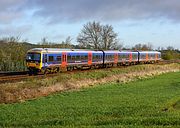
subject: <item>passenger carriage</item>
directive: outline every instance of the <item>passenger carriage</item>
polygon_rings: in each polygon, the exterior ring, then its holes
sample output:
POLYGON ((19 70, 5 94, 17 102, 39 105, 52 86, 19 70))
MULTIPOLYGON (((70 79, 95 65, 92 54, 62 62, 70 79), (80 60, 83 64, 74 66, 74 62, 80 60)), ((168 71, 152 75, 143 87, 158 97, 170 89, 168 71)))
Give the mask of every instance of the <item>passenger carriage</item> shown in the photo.
POLYGON ((28 51, 26 60, 27 62, 27 66, 29 70, 30 74, 35 74, 39 72, 45 73, 50 73, 57 72, 65 70, 81 69, 85 67, 101 67, 103 63, 103 52, 101 51, 96 51, 80 50, 64 49, 60 49, 42 48, 36 48, 28 51))
POLYGON ((139 63, 153 63, 158 62, 161 58, 161 53, 156 51, 139 51, 139 63))

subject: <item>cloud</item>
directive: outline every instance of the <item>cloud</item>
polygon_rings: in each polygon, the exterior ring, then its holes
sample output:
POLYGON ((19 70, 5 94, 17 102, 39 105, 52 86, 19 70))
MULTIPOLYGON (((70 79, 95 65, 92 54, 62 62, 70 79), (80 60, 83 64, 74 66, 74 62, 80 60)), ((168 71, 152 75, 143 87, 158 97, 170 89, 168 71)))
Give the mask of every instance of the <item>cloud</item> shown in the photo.
POLYGON ((10 26, 2 28, 0 26, 0 36, 13 35, 20 35, 20 36, 27 33, 31 30, 32 26, 30 25, 22 25, 24 26, 13 27, 15 26, 10 26))
POLYGON ((145 1, 139 0, 31 0, 30 5, 39 9, 33 15, 38 16, 48 19, 49 19, 49 23, 57 23, 65 21, 66 22, 78 22, 84 20, 92 20, 113 21, 128 20, 155 19, 164 18, 173 21, 179 22, 180 20, 180 1, 178 0, 143 0, 145 1))
POLYGON ((67 22, 80 22, 89 20, 108 21, 134 20, 155 19, 166 19, 171 21, 180 22, 180 0, 1 0, 0 5, 0 23, 10 23, 17 19, 24 18, 26 17, 25 11, 30 10, 34 10, 35 8, 34 16, 40 17, 49 23, 54 24, 52 23, 67 22))
POLYGON ((22 6, 28 1, 26 0, 1 0, 0 3, 0 24, 8 24, 12 22, 17 19, 21 18, 25 15, 23 15, 23 10, 21 10, 22 6))

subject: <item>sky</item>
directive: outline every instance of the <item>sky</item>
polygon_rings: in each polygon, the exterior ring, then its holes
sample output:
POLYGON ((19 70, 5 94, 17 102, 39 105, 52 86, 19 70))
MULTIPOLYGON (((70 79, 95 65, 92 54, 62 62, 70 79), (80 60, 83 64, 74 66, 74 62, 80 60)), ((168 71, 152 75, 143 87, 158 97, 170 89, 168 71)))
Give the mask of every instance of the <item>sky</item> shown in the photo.
POLYGON ((118 37, 121 44, 126 47, 131 47, 139 43, 143 44, 148 43, 152 44, 154 49, 160 47, 165 47, 171 46, 177 49, 180 49, 180 0, 0 0, 0 38, 12 36, 20 36, 22 39, 32 43, 36 43, 40 42, 42 38, 46 37, 48 41, 53 42, 60 42, 64 40, 69 36, 71 36, 73 44, 77 44, 76 39, 78 35, 81 31, 85 23, 95 21, 105 25, 108 24, 113 26, 115 32, 118 33, 118 37))

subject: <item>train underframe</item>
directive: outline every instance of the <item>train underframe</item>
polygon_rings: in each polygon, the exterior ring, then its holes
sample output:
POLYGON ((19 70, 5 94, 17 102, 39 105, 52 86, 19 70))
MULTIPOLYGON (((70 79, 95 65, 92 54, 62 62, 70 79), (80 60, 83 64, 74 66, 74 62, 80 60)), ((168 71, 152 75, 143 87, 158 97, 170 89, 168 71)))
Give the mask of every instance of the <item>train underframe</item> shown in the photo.
POLYGON ((28 68, 29 72, 28 71, 29 75, 45 74, 49 74, 61 72, 67 71, 71 71, 79 69, 81 70, 86 69, 94 69, 105 68, 109 68, 119 66, 127 66, 141 64, 149 64, 158 63, 158 60, 154 61, 156 60, 151 60, 153 61, 134 61, 130 62, 128 61, 124 62, 120 62, 116 63, 112 62, 101 64, 81 65, 68 65, 64 67, 59 66, 55 66, 47 67, 41 69, 37 69, 32 67, 28 68))

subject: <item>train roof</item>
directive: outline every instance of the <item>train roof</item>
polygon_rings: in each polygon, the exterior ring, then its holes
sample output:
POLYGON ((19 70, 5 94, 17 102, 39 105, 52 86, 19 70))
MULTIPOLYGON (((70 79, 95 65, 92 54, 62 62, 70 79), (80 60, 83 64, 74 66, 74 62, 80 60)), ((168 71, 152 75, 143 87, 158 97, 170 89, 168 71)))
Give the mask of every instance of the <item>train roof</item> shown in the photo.
POLYGON ((160 53, 162 52, 154 51, 139 51, 139 53, 160 53))
MULTIPOLYGON (((95 53, 102 53, 102 52, 101 50, 97 50, 83 49, 68 49, 54 48, 35 48, 31 49, 27 52, 37 52, 52 53, 67 52, 72 52, 76 53, 76 52, 80 53, 92 51, 90 52, 95 53)), ((128 52, 135 53, 139 53, 137 52, 142 53, 159 53, 159 54, 162 52, 154 51, 124 51, 112 50, 103 51, 106 53, 130 53, 128 52)))
POLYGON ((39 52, 52 53, 67 52, 88 52, 88 51, 99 53, 97 52, 101 52, 103 51, 98 51, 94 50, 94 52, 93 50, 83 49, 68 49, 54 48, 34 48, 32 49, 31 49, 27 52, 39 52))

